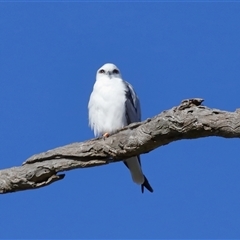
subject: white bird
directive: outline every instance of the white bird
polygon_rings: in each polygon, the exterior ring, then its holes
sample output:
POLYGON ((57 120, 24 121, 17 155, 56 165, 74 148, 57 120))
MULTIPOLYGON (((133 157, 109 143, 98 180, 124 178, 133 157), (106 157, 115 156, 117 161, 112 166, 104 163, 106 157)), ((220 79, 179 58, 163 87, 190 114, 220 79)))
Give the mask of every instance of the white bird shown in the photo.
MULTIPOLYGON (((89 115, 89 124, 94 133, 95 136, 102 136, 106 137, 127 125, 133 122, 137 122, 141 121, 141 112, 139 100, 132 86, 127 82, 122 79, 119 69, 114 64, 108 63, 99 68, 96 75, 96 81, 93 88, 88 105, 89 115)), ((153 193, 153 190, 143 173, 141 167, 140 156, 136 156, 125 160, 124 162, 130 171, 134 182, 141 185, 142 192, 144 191, 144 187, 153 193)))

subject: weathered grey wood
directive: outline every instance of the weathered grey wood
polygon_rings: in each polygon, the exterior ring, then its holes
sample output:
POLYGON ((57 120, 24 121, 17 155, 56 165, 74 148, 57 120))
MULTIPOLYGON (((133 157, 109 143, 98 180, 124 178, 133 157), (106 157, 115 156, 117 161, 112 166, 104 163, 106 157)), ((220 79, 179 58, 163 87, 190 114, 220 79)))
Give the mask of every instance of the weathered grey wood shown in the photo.
POLYGON ((74 143, 32 156, 24 162, 22 166, 5 169, 0 171, 0 193, 5 193, 42 187, 59 180, 63 179, 64 175, 57 173, 77 168, 93 167, 123 160, 130 157, 148 152, 156 148, 181 139, 193 139, 202 137, 217 136, 227 138, 240 138, 240 111, 230 112, 213 109, 200 105, 204 100, 196 98, 185 100, 178 106, 163 112, 156 116, 143 122, 130 124, 116 133, 105 139, 101 138, 95 139, 80 143, 74 143))

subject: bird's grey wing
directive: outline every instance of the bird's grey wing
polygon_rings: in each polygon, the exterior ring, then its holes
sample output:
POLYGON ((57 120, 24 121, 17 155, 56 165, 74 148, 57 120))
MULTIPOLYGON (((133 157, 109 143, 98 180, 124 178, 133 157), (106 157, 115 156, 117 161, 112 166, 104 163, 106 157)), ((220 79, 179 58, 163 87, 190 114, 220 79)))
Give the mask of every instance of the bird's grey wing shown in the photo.
MULTIPOLYGON (((127 124, 134 123, 132 122, 137 122, 141 121, 141 111, 140 102, 137 95, 134 90, 132 86, 132 85, 125 81, 126 90, 125 93, 126 98, 125 107, 125 114, 127 122, 127 124)), ((141 189, 143 193, 144 191, 144 187, 150 191, 151 192, 153 192, 153 190, 148 181, 146 177, 143 173, 140 174, 142 174, 144 178, 144 182, 141 185, 141 189)), ((141 169, 141 165, 140 156, 137 156, 135 158, 139 163, 141 169)), ((124 164, 129 168, 127 161, 124 161, 124 164)), ((131 171, 136 171, 136 169, 128 169, 131 171)), ((134 161, 133 159, 130 161, 134 161)))
POLYGON ((133 87, 129 83, 125 81, 125 88, 126 86, 125 94, 126 98, 125 107, 126 111, 125 113, 127 121, 127 124, 129 124, 133 122, 136 122, 141 121, 141 113, 140 102, 138 98, 138 97, 133 89, 133 87))

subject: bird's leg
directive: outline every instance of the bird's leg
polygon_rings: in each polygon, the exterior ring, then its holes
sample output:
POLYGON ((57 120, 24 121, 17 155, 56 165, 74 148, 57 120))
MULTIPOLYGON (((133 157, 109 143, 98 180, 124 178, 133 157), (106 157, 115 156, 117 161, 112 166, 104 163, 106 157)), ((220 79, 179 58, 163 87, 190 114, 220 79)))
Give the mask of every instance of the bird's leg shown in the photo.
POLYGON ((110 136, 109 133, 104 133, 103 136, 104 139, 109 137, 110 136))

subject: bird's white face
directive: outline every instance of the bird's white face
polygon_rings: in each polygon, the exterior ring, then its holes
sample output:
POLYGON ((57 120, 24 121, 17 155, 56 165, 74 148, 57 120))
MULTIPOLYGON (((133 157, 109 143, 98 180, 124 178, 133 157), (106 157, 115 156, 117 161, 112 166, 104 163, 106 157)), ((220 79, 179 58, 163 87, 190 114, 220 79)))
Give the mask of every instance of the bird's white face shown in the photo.
POLYGON ((101 68, 99 68, 97 72, 96 79, 98 79, 102 77, 107 77, 111 79, 112 78, 121 78, 121 74, 119 68, 118 70, 117 66, 111 63, 106 63, 108 64, 104 64, 101 68))

